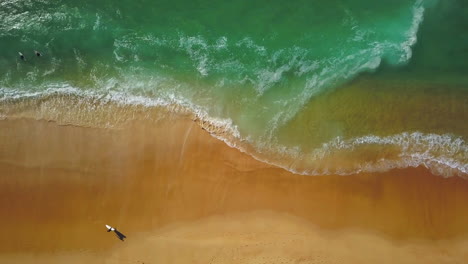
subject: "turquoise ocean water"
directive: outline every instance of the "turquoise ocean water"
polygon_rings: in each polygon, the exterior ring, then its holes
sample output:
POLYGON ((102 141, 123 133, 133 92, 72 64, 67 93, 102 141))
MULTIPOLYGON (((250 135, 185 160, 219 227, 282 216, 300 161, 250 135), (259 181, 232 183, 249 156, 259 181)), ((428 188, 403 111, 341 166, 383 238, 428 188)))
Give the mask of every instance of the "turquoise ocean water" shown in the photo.
POLYGON ((353 173, 361 171, 380 171, 411 166, 425 166, 441 176, 467 175, 468 169, 468 2, 461 0, 408 0, 252 1, 112 0, 91 1, 61 0, 5 0, 0 2, 0 115, 4 118, 16 116, 21 109, 11 107, 26 100, 35 101, 42 117, 45 111, 54 111, 55 115, 71 115, 64 109, 45 109, 40 105, 51 96, 79 96, 84 102, 111 101, 120 104, 148 106, 181 105, 203 120, 229 132, 229 137, 217 135, 229 144, 248 152, 255 157, 302 174, 353 173), (33 50, 41 51, 42 57, 36 57, 33 50), (18 52, 25 54, 25 62, 19 58, 18 52))

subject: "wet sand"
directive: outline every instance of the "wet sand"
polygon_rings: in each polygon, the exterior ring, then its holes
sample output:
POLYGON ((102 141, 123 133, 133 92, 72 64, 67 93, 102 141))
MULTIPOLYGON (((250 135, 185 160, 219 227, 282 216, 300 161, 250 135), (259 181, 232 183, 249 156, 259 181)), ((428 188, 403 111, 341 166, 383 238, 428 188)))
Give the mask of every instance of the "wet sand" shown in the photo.
POLYGON ((300 176, 258 161, 214 138, 190 119, 170 118, 157 121, 135 121, 120 129, 88 128, 22 118, 0 121, 0 207, 1 213, 0 262, 5 263, 328 263, 466 263, 468 259, 468 181, 458 177, 444 178, 430 174, 426 168, 414 168, 381 173, 344 176, 300 176), (123 243, 105 229, 105 223, 115 226, 129 238, 123 243))

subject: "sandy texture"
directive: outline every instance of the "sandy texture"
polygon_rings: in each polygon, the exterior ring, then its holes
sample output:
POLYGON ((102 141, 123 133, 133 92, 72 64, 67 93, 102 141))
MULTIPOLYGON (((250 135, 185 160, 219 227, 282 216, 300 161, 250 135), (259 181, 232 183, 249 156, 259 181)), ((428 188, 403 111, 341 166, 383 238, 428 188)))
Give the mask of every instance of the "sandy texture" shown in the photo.
POLYGON ((131 123, 124 129, 118 130, 63 126, 50 122, 25 119, 0 121, 0 207, 1 213, 0 262, 5 263, 327 263, 464 263, 468 261, 468 211, 465 204, 468 199, 468 181, 456 177, 446 179, 432 175, 424 168, 398 170, 380 174, 364 174, 349 176, 299 176, 257 161, 215 139, 191 120, 168 118, 155 123, 140 121, 131 123), (115 226, 129 237, 122 243, 105 230, 104 224, 115 226))

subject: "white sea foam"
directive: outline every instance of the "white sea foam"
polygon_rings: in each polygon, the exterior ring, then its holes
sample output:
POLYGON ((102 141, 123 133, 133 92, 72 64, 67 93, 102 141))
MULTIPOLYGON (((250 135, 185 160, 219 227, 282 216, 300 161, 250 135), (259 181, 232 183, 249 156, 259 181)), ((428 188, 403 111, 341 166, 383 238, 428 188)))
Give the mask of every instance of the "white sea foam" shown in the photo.
POLYGON ((249 37, 246 37, 241 40, 235 43, 235 46, 240 47, 245 47, 248 49, 254 50, 257 55, 262 56, 266 56, 267 54, 267 50, 265 46, 257 44, 249 37))
POLYGON ((272 54, 270 59, 272 66, 270 67, 257 70, 256 74, 257 78, 255 88, 260 96, 266 91, 279 82, 284 79, 284 75, 288 72, 292 72, 297 78, 315 71, 319 69, 319 63, 317 60, 307 59, 309 51, 303 48, 295 47, 278 50, 272 54), (286 58, 286 62, 282 61, 286 58))
POLYGON ((86 67, 87 64, 83 58, 79 50, 77 49, 73 49, 74 55, 75 53, 75 58, 79 67, 80 71, 81 70, 86 67))
POLYGON ((217 50, 226 49, 228 45, 228 41, 226 37, 222 36, 224 37, 220 37, 217 41, 216 39, 215 49, 217 50))
POLYGON ((401 44, 401 48, 404 52, 400 58, 400 62, 406 62, 411 58, 412 54, 412 47, 417 41, 417 33, 421 23, 422 23, 424 16, 424 12, 425 10, 423 4, 423 0, 416 0, 415 4, 412 11, 413 17, 412 22, 410 27, 406 33, 406 40, 401 44))
POLYGON ((101 18, 99 14, 97 12, 96 15, 96 20, 94 25, 93 26, 93 30, 95 30, 99 29, 101 22, 101 18))
MULTIPOLYGON (((297 148, 288 148, 284 146, 272 146, 262 143, 260 152, 249 153, 255 158, 263 162, 267 162, 297 174, 308 175, 325 175, 329 174, 342 175, 349 175, 364 172, 384 172, 389 170, 423 166, 427 168, 433 173, 444 177, 459 176, 468 177, 468 146, 462 138, 447 134, 440 135, 416 132, 412 133, 403 133, 385 137, 370 135, 347 140, 337 138, 308 153, 297 148), (354 158, 352 164, 340 163, 339 161, 345 153, 348 158, 358 153, 366 150, 370 146, 377 146, 379 152, 391 148, 398 153, 397 157, 381 158, 373 160, 354 158), (278 157, 270 159, 260 154, 266 151, 274 152, 278 157)), ((230 143, 230 146, 239 148, 248 153, 242 146, 230 143)))
POLYGON ((222 130, 237 138, 241 137, 236 125, 234 125, 231 119, 211 117, 205 108, 194 104, 186 99, 173 93, 167 93, 156 98, 151 98, 143 96, 129 95, 123 92, 110 90, 106 93, 102 93, 102 91, 86 90, 79 89, 66 83, 56 83, 50 84, 42 91, 26 91, 14 90, 7 88, 0 88, 0 103, 6 104, 29 99, 42 99, 57 96, 73 96, 93 101, 97 100, 101 103, 111 102, 123 105, 134 105, 148 107, 169 107, 175 111, 180 111, 183 113, 192 113, 196 119, 203 121, 212 126, 222 130))
POLYGON ((201 36, 190 36, 192 37, 181 36, 179 40, 179 47, 185 50, 190 57, 195 63, 195 66, 198 72, 203 76, 208 76, 209 70, 210 72, 209 65, 210 65, 209 56, 210 46, 205 39, 201 36))

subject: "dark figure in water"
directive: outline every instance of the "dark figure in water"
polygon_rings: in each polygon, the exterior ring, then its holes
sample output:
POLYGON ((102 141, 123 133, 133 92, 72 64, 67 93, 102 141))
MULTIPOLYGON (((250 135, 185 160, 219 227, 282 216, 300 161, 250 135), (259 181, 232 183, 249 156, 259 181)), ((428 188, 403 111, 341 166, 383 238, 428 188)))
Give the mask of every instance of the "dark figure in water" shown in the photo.
POLYGON ((24 55, 20 52, 18 52, 19 56, 21 60, 25 61, 25 59, 24 55))
POLYGON ((123 240, 127 237, 125 235, 120 232, 116 229, 108 225, 106 225, 107 230, 108 228, 107 232, 113 231, 121 241, 125 241, 123 240))
POLYGON ((41 53, 35 50, 36 51, 34 51, 36 56, 39 57, 43 56, 42 55, 41 53))

